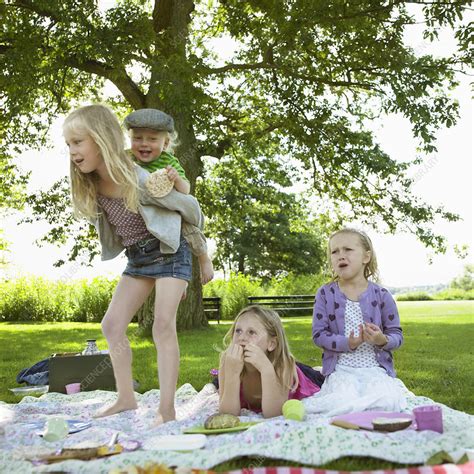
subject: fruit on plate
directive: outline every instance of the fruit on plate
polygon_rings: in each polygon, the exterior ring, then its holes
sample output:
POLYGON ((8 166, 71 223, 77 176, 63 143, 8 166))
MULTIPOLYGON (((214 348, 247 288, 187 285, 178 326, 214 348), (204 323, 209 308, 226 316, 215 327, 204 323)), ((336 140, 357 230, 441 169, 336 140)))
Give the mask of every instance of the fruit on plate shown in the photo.
POLYGON ((203 425, 207 429, 220 429, 231 428, 235 427, 239 425, 240 421, 238 417, 231 414, 216 414, 208 417, 203 425))
POLYGON ((372 422, 374 430, 381 431, 386 431, 390 432, 402 430, 408 427, 412 424, 412 418, 388 418, 380 417, 378 418, 373 418, 372 422))

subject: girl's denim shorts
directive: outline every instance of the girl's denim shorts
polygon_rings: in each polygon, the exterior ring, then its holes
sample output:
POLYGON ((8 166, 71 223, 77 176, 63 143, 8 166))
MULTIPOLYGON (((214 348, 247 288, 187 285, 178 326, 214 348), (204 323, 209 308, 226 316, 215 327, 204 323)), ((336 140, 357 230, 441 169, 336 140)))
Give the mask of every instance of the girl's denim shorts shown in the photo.
POLYGON ((123 274, 136 277, 161 278, 170 277, 190 281, 192 276, 192 258, 190 249, 188 243, 182 237, 178 250, 173 254, 165 254, 160 251, 160 241, 152 235, 126 248, 125 254, 128 258, 128 262, 123 274))

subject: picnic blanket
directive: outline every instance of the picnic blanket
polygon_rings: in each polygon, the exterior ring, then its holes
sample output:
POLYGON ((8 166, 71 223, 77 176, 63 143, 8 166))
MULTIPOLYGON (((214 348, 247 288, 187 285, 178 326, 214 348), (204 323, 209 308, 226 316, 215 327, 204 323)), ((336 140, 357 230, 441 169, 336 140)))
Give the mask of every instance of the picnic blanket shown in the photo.
MULTIPOLYGON (((351 474, 472 474, 474 471, 474 461, 460 465, 449 464, 434 466, 425 466, 405 469, 387 470, 359 471, 351 471, 351 474)), ((341 471, 317 469, 293 467, 264 467, 262 468, 253 468, 241 470, 235 470, 229 471, 225 474, 348 474, 347 471, 341 471)))
MULTIPOLYGON (((445 430, 443 434, 427 431, 406 430, 387 434, 374 432, 347 430, 329 425, 330 418, 319 415, 308 415, 303 423, 278 417, 264 420, 259 415, 243 410, 241 421, 262 420, 246 431, 207 436, 205 448, 189 451, 159 451, 155 441, 159 436, 181 434, 184 429, 203 424, 207 416, 216 412, 218 407, 218 395, 214 385, 208 384, 198 393, 191 385, 185 384, 178 389, 176 396, 177 420, 155 428, 151 428, 159 402, 159 389, 136 395, 140 408, 101 419, 93 419, 91 428, 70 435, 64 440, 50 443, 44 440, 27 423, 60 416, 68 419, 89 420, 100 407, 115 400, 116 393, 103 391, 85 392, 72 395, 49 393, 38 398, 26 397, 18 404, 0 403, 0 465, 2 472, 16 473, 56 471, 60 470, 77 473, 106 473, 113 468, 122 468, 132 465, 141 465, 151 462, 183 467, 209 469, 218 464, 240 456, 251 456, 260 458, 264 467, 264 458, 280 459, 318 466, 344 456, 368 456, 401 463, 424 464, 435 452, 446 451, 457 462, 467 449, 474 449, 474 416, 454 410, 442 405, 445 430), (140 440, 143 449, 98 460, 85 461, 71 460, 49 465, 33 466, 27 458, 54 452, 59 448, 106 444, 116 431, 120 432, 120 441, 140 440)), ((408 400, 407 413, 415 406, 433 403, 429 398, 411 396, 408 400)), ((306 399, 305 404, 309 406, 312 399, 306 399)))

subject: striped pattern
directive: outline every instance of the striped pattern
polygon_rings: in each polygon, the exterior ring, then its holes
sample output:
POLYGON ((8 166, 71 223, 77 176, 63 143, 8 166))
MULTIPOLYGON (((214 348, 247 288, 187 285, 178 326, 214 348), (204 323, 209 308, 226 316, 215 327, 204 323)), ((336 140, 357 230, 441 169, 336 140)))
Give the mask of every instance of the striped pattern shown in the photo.
POLYGON ((469 462, 461 465, 447 464, 432 466, 426 466, 407 468, 392 470, 358 471, 341 471, 318 469, 291 467, 265 467, 247 468, 240 470, 229 471, 225 474, 474 474, 474 461, 469 462))

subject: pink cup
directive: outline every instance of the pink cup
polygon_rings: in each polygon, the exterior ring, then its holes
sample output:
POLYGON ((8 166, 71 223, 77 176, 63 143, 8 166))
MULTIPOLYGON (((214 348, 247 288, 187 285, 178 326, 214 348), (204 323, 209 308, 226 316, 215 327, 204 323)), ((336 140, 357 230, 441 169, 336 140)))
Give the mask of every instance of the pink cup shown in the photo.
POLYGON ((428 430, 434 431, 439 433, 443 433, 443 429, 442 410, 440 406, 436 405, 429 405, 425 406, 420 406, 413 409, 413 412, 417 427, 417 431, 428 430))
POLYGON ((80 393, 81 384, 79 383, 72 383, 65 386, 66 392, 68 394, 80 393))

